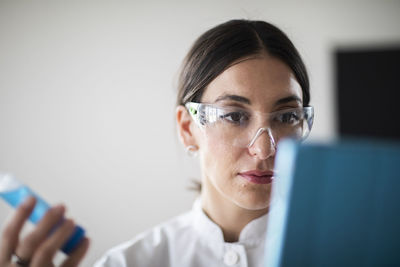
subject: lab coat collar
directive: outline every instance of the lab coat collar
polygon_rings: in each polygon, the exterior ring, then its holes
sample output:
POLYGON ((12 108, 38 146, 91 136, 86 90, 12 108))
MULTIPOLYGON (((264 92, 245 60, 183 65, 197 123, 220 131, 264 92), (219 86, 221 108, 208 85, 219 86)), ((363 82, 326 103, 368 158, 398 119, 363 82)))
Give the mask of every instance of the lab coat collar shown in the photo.
MULTIPOLYGON (((192 209, 193 214, 194 212, 194 226, 197 231, 208 240, 219 243, 225 243, 223 235, 222 229, 208 217, 205 213, 202 208, 201 201, 200 197, 195 200, 192 209)), ((238 242, 248 247, 257 246, 265 242, 265 238, 267 226, 268 214, 267 214, 255 219, 247 224, 240 233, 238 242)))

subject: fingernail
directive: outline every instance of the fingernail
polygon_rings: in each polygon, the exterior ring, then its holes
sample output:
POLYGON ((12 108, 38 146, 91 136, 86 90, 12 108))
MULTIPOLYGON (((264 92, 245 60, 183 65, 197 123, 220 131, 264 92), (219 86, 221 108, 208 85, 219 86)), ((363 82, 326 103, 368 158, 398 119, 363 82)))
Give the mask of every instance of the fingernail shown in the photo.
POLYGON ((52 208, 55 215, 62 215, 65 211, 65 207, 62 205, 59 205, 55 206, 52 208))
POLYGON ((68 228, 74 228, 75 226, 75 222, 71 219, 66 219, 64 222, 68 228))
POLYGON ((75 226, 75 221, 73 219, 69 219, 70 222, 73 227, 75 226))

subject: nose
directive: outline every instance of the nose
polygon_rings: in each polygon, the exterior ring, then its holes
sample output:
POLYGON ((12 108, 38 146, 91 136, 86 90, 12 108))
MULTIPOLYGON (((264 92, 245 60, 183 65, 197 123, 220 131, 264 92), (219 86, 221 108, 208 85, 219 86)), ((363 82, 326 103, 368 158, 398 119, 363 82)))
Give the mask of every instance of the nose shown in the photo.
POLYGON ((251 141, 248 145, 248 149, 251 156, 256 157, 263 160, 275 155, 276 151, 276 142, 270 129, 268 128, 260 128, 255 135, 251 141))

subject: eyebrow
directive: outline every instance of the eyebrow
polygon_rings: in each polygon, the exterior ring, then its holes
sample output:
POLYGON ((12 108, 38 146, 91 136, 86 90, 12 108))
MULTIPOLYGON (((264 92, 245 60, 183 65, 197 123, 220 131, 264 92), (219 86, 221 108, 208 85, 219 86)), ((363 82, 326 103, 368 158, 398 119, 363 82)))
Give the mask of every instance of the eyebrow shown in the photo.
POLYGON ((302 103, 301 99, 297 96, 296 95, 293 95, 286 97, 278 100, 275 104, 275 106, 282 105, 280 104, 284 104, 294 101, 300 103, 298 104, 302 104, 302 103))
MULTIPOLYGON (((217 102, 225 100, 232 100, 237 102, 244 103, 250 105, 251 105, 251 101, 247 98, 242 96, 236 95, 225 94, 219 97, 214 101, 217 102)), ((288 103, 294 101, 299 103, 300 104, 302 103, 301 99, 297 96, 296 95, 292 95, 278 100, 274 105, 275 106, 288 103)))
POLYGON ((225 100, 232 100, 238 102, 244 103, 250 105, 251 105, 251 101, 247 98, 242 96, 237 95, 233 95, 225 94, 219 97, 214 101, 217 102, 225 100))

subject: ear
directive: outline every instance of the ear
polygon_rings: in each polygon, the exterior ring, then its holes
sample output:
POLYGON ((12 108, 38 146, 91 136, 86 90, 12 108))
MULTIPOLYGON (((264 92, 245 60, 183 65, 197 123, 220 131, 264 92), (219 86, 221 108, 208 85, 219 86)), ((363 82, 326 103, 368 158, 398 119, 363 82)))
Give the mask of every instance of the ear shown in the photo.
POLYGON ((181 141, 185 147, 192 145, 194 146, 198 146, 196 139, 193 133, 193 127, 194 123, 189 113, 185 107, 181 105, 179 105, 176 109, 177 130, 180 137, 181 141))

